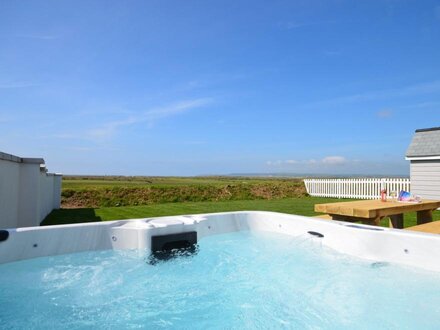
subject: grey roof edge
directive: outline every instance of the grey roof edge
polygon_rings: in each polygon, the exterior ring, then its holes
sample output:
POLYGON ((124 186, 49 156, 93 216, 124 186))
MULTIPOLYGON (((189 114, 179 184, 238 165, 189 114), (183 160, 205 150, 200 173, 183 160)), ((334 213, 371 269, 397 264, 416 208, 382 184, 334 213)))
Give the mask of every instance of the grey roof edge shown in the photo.
POLYGON ((57 176, 55 177, 60 176, 62 177, 64 175, 60 173, 46 173, 47 176, 57 176))
POLYGON ((2 152, 0 152, 0 160, 4 160, 9 161, 20 163, 21 162, 21 158, 20 157, 9 154, 2 152))
POLYGON ((35 164, 44 164, 45 162, 43 158, 22 158, 22 163, 35 164))
POLYGON ((416 129, 415 131, 416 133, 420 132, 424 132, 433 131, 440 130, 440 127, 432 127, 432 128, 416 129))
POLYGON ((0 160, 4 160, 18 163, 37 164, 44 164, 45 162, 43 158, 22 158, 17 156, 2 152, 0 152, 0 160))
POLYGON ((424 159, 440 158, 440 155, 436 154, 438 155, 421 155, 423 156, 417 155, 407 155, 409 154, 405 155, 405 157, 409 159, 412 158, 422 159, 426 158, 424 159))

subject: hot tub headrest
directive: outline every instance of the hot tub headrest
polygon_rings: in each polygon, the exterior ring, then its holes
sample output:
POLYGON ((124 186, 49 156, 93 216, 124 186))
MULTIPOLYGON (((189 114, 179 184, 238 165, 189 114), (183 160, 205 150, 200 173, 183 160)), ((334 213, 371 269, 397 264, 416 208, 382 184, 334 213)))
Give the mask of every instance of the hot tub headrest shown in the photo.
POLYGON ((0 242, 6 241, 7 240, 9 236, 9 232, 6 230, 0 230, 0 242))

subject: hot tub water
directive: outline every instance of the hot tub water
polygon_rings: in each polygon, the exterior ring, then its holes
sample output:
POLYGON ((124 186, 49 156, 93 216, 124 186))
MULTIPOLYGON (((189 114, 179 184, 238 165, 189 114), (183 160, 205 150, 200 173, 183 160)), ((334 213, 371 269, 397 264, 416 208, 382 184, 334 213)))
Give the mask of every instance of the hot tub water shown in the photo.
POLYGON ((386 263, 370 262, 340 254, 322 246, 318 238, 307 235, 295 237, 272 233, 244 231, 207 237, 200 240, 197 254, 151 264, 136 251, 98 251, 32 259, 0 265, 0 328, 62 328, 76 329, 88 327, 111 328, 220 328, 354 328, 438 328, 440 311, 440 274, 386 263))

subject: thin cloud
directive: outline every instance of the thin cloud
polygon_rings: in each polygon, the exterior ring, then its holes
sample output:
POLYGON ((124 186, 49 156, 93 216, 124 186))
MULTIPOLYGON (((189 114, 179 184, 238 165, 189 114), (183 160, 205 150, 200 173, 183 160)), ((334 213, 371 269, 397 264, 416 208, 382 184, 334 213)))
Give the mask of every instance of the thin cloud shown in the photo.
POLYGON ((30 34, 16 34, 18 35, 14 35, 14 37, 19 38, 30 39, 47 40, 51 40, 58 39, 59 37, 55 35, 48 35, 30 34))
POLYGON ((324 21, 306 22, 297 22, 293 21, 287 22, 282 22, 278 24, 281 29, 286 30, 290 30, 307 27, 312 26, 328 24, 334 23, 337 21, 333 20, 322 20, 324 21))
POLYGON ((70 146, 72 147, 67 147, 66 150, 70 150, 71 151, 89 153, 87 152, 106 151, 119 151, 120 149, 118 148, 106 146, 105 147, 99 146, 100 147, 92 146, 94 147, 86 146, 70 146))
POLYGON ((208 98, 200 98, 202 99, 189 100, 180 102, 175 104, 168 107, 159 108, 148 111, 143 114, 139 119, 141 121, 155 120, 158 119, 181 113, 186 112, 192 109, 201 107, 206 105, 212 102, 212 99, 208 98))
POLYGON ((392 110, 384 109, 382 110, 378 112, 377 111, 377 115, 379 118, 383 118, 383 119, 392 117, 393 116, 393 112, 392 110))
POLYGON ((403 106, 400 108, 411 109, 428 108, 436 107, 440 107, 440 102, 435 102, 436 101, 432 102, 424 102, 403 106))
POLYGON ((338 56, 342 54, 342 52, 341 51, 329 50, 325 50, 324 53, 324 55, 329 56, 338 56))
POLYGON ((440 92, 440 80, 435 81, 403 87, 403 88, 390 89, 371 91, 363 93, 349 95, 326 100, 315 102, 308 104, 308 106, 323 106, 353 103, 370 101, 390 98, 412 96, 426 94, 436 93, 440 92))
POLYGON ((5 83, 0 83, 0 89, 12 89, 25 88, 37 86, 38 85, 28 82, 3 82, 5 83))
POLYGON ((88 130, 87 132, 87 136, 92 138, 93 139, 104 139, 113 136, 117 129, 123 126, 131 125, 136 123, 140 121, 135 118, 136 117, 129 117, 129 118, 122 120, 110 122, 106 123, 100 127, 88 130))
POLYGON ((79 137, 77 134, 61 133, 59 134, 55 134, 48 136, 44 136, 41 138, 48 138, 65 139, 75 139, 79 137))
POLYGON ((283 161, 279 160, 275 161, 268 161, 267 160, 266 165, 271 166, 275 166, 283 164, 283 161))
POLYGON ((69 149, 67 150, 82 152, 88 152, 96 150, 94 149, 96 148, 86 147, 70 147, 66 149, 69 149))
POLYGON ((137 115, 133 115, 121 120, 109 122, 97 128, 87 131, 86 135, 93 139, 106 139, 112 137, 116 132, 120 128, 141 123, 147 123, 151 126, 157 120, 181 114, 200 107, 210 104, 212 100, 208 98, 203 98, 201 99, 189 100, 176 103, 170 106, 152 109, 137 115))
POLYGON ((305 165, 311 165, 315 166, 319 165, 336 166, 343 165, 349 162, 345 157, 341 156, 327 156, 319 160, 312 159, 306 160, 286 160, 268 161, 265 163, 269 166, 282 167, 305 165))
POLYGON ((179 141, 181 142, 176 141, 177 144, 188 145, 204 145, 208 143, 205 141, 179 141))
POLYGON ((346 163, 347 161, 348 160, 344 157, 340 156, 328 156, 324 158, 320 161, 324 164, 331 165, 341 165, 346 163))
POLYGON ((440 5, 439 5, 435 7, 434 10, 434 14, 437 19, 440 20, 440 5))

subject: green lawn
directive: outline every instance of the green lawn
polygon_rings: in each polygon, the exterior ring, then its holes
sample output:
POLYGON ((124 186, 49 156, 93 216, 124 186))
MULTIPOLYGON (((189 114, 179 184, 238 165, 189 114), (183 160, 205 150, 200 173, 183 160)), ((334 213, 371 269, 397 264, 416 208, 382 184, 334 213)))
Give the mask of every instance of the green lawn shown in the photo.
MULTIPOLYGON (((55 210, 43 221, 42 225, 62 224, 127 219, 174 215, 220 212, 250 210, 257 210, 270 211, 310 216, 318 215, 314 211, 314 205, 318 203, 337 202, 343 200, 331 198, 304 197, 302 198, 293 198, 266 200, 243 200, 229 201, 168 203, 138 206, 91 208, 65 209, 55 210)), ((410 213, 405 215, 405 227, 416 225, 416 218, 415 213, 410 213)), ((440 220, 440 211, 435 211, 434 216, 434 220, 440 220)), ((388 226, 388 220, 384 219, 381 225, 388 226)))

